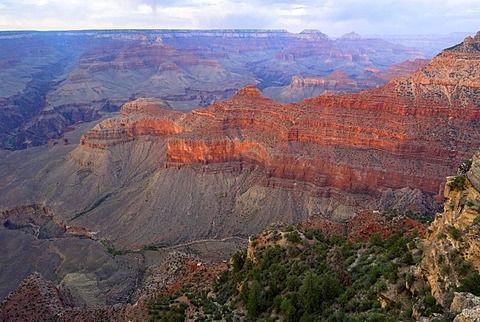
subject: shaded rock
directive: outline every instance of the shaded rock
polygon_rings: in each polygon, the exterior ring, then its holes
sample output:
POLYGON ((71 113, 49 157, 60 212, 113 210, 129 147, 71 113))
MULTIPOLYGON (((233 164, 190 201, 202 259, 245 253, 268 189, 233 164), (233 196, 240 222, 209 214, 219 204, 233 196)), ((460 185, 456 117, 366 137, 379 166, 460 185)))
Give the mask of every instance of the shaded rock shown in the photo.
POLYGON ((467 309, 463 310, 460 314, 457 315, 453 321, 456 322, 479 322, 480 320, 480 307, 478 306, 476 307, 471 309, 467 309))
POLYGON ((467 176, 470 181, 475 188, 480 191, 480 152, 477 152, 472 159, 472 164, 470 169, 467 173, 467 176))
POLYGON ((474 295, 470 293, 464 292, 456 292, 455 291, 453 300, 451 305, 450 308, 451 311, 461 311, 467 309, 471 309, 480 306, 480 297, 474 295))

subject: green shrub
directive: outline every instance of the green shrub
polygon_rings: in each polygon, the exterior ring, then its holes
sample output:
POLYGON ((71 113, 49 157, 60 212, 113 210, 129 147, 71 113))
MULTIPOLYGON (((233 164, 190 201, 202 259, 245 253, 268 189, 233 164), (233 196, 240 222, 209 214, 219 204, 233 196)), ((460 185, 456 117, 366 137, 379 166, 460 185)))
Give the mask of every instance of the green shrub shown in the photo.
POLYGON ((414 279, 413 274, 409 273, 408 272, 405 279, 407 284, 410 285, 412 284, 414 279))
POLYGON ((480 224, 480 215, 479 215, 473 220, 473 224, 475 224, 473 225, 480 224))
POLYGON ((431 295, 430 294, 426 296, 424 300, 424 304, 428 306, 432 306, 436 304, 436 302, 435 298, 431 295))
POLYGON ((451 269, 449 265, 445 264, 444 264, 442 265, 441 266, 441 272, 443 276, 444 274, 444 276, 448 274, 449 273, 451 269))
POLYGON ((472 165, 472 159, 468 159, 458 168, 458 172, 461 174, 466 174, 470 169, 472 165))
POLYGON ((447 230, 449 234, 453 239, 458 240, 461 236, 461 232, 456 227, 452 226, 450 226, 447 230))
POLYGON ((413 313, 413 309, 412 307, 408 307, 404 312, 403 315, 404 317, 409 318, 411 317, 413 313))
POLYGON ((383 242, 380 235, 377 233, 373 233, 375 234, 370 235, 370 237, 369 241, 371 245, 378 246, 382 246, 383 244, 383 242))
POLYGON ((468 292, 473 294, 477 296, 480 296, 480 273, 476 273, 460 281, 460 287, 458 287, 458 291, 463 292, 468 292))
POLYGON ((411 252, 409 251, 407 251, 403 257, 403 262, 408 265, 414 265, 415 263, 415 261, 411 252))
POLYGON ((246 258, 246 251, 239 251, 232 256, 232 264, 234 271, 235 272, 239 272, 244 266, 246 258))
POLYGON ((437 236, 438 241, 439 240, 444 239, 446 238, 446 234, 444 233, 439 233, 437 236))
POLYGON ((293 231, 285 234, 285 238, 290 242, 294 244, 297 244, 301 242, 301 237, 298 231, 293 231))
POLYGON ((293 225, 288 225, 285 229, 284 231, 287 232, 293 232, 295 230, 295 226, 293 225))
POLYGON ((461 191, 465 189, 466 177, 465 173, 461 175, 457 175, 452 181, 448 183, 448 185, 452 190, 456 190, 461 191))

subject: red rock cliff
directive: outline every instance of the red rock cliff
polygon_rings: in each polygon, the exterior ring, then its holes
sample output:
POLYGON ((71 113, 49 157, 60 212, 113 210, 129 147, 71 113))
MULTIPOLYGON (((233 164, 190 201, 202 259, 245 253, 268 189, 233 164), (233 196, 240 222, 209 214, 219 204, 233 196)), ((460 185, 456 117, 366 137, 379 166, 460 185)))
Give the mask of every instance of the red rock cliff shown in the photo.
POLYGON ((140 135, 168 135, 167 165, 213 164, 231 162, 252 163, 260 165, 265 171, 265 185, 271 185, 285 179, 311 183, 321 187, 327 186, 355 193, 371 193, 380 189, 410 187, 432 194, 437 194, 444 178, 479 147, 480 137, 478 126, 480 119, 480 35, 444 51, 423 68, 409 77, 395 79, 385 86, 358 94, 324 95, 298 103, 284 104, 263 97, 255 87, 249 86, 241 90, 231 99, 188 113, 183 113, 162 109, 131 109, 132 104, 124 106, 120 118, 104 121, 86 135, 82 141, 84 145, 98 147, 125 140, 131 140, 140 135))

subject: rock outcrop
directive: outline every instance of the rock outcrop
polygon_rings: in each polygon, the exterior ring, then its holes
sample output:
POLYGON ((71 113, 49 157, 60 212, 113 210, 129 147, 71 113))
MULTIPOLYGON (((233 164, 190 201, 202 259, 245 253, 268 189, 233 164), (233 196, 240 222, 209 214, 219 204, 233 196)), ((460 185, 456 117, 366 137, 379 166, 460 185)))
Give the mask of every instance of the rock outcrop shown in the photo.
MULTIPOLYGON (((400 208, 414 212, 432 212, 443 178, 477 150, 480 133, 475 129, 479 119, 479 53, 474 50, 478 41, 476 37, 445 51, 411 77, 397 78, 387 85, 363 93, 339 95, 329 94, 291 104, 280 103, 267 98, 254 86, 243 87, 233 98, 190 112, 178 112, 160 99, 140 99, 124 104, 118 115, 100 122, 85 134, 76 148, 60 145, 10 152, 2 151, 0 194, 2 200, 0 245, 11 267, 3 266, 2 280, 23 279, 31 273, 18 269, 18 264, 32 259, 31 249, 36 249, 36 265, 48 274, 47 278, 63 283, 70 289, 72 298, 93 310, 87 316, 95 316, 97 307, 128 301, 137 287, 141 272, 139 253, 179 244, 188 247, 195 241, 225 241, 228 236, 246 237, 268 226, 301 222, 307 219, 324 218, 333 232, 347 231, 347 235, 365 239, 372 231, 386 237, 398 228, 417 228, 407 217, 383 227, 385 221, 374 212, 355 213, 364 208, 400 208)), ((475 155, 470 167, 465 163, 458 175, 449 179, 444 194, 448 199, 443 216, 438 216, 431 229, 424 249, 425 259, 415 276, 426 278, 437 301, 447 308, 454 298, 451 290, 459 284, 462 269, 479 269, 478 214, 480 195, 480 155, 475 155), (458 269, 454 271, 447 267, 451 262, 458 269)), ((123 315, 122 308, 112 308, 111 318, 123 315)), ((319 34, 305 33, 306 38, 324 39, 319 34)), ((10 290, 3 281, 0 290, 4 295, 10 290)), ((59 316, 57 308, 46 315, 59 316)), ((174 65, 165 65, 165 70, 176 70, 174 65)))
POLYGON ((331 74, 321 77, 309 77, 293 76, 289 85, 281 87, 270 87, 263 90, 263 94, 267 97, 283 102, 298 102, 306 98, 320 95, 327 92, 340 94, 357 92, 373 88, 380 86, 397 77, 408 76, 412 74, 427 64, 430 61, 426 59, 417 59, 413 61, 407 61, 397 64, 391 66, 385 70, 371 67, 366 67, 360 75, 350 75, 340 70, 333 71, 331 74))
POLYGON ((422 274, 426 277, 432 288, 432 294, 442 306, 447 306, 452 299, 451 289, 460 285, 460 280, 470 271, 480 271, 480 239, 478 235, 478 230, 480 226, 480 191, 472 183, 469 178, 475 178, 474 174, 479 170, 480 154, 476 153, 472 160, 467 161, 460 169, 456 176, 447 178, 447 183, 445 187, 445 196, 447 200, 442 214, 438 214, 428 230, 424 253, 424 259, 422 263, 422 274))
POLYGON ((359 213, 349 220, 345 222, 340 222, 325 218, 312 218, 300 224, 301 229, 320 229, 326 236, 331 236, 335 235, 342 236, 354 242, 361 240, 361 241, 368 242, 372 234, 376 234, 382 239, 386 239, 396 232, 402 231, 406 234, 410 234, 414 231, 421 235, 425 232, 425 226, 415 220, 404 215, 398 216, 389 216, 376 211, 364 211, 359 213))
POLYGON ((474 295, 470 293, 465 293, 463 292, 459 293, 455 292, 454 297, 452 303, 450 307, 450 311, 459 312, 455 317, 454 322, 476 322, 480 321, 480 297, 474 295))
POLYGON ((466 309, 470 309, 477 306, 480 306, 480 297, 474 296, 473 294, 464 292, 455 292, 454 295, 450 308, 451 311, 461 311, 466 309))
POLYGON ((40 274, 36 272, 24 280, 18 289, 10 294, 1 304, 0 309, 0 319, 3 321, 48 321, 56 317, 67 308, 73 308, 75 304, 67 289, 59 289, 50 281, 46 279, 40 274))
POLYGON ((21 154, 9 154, 0 167, 5 183, 0 187, 3 203, 7 209, 36 200, 49 206, 58 214, 58 220, 96 232, 98 237, 110 240, 120 249, 141 248, 146 245, 184 243, 192 240, 250 235, 276 222, 300 222, 317 215, 336 220, 348 221, 361 209, 397 209, 433 214, 442 200, 443 180, 477 149, 480 135, 475 126, 479 119, 478 84, 478 54, 468 53, 470 59, 464 59, 464 54, 447 50, 410 77, 395 79, 387 85, 363 93, 339 95, 327 94, 297 103, 283 104, 267 98, 254 86, 248 86, 238 91, 233 98, 190 112, 175 111, 158 99, 141 99, 124 105, 118 115, 104 120, 84 135, 78 147, 56 146, 54 151, 68 151, 52 161, 54 154, 42 155, 40 150, 31 150, 32 155, 41 155, 37 162, 31 157, 28 171, 13 171, 21 154), (31 181, 30 168, 35 170, 41 180, 31 181))

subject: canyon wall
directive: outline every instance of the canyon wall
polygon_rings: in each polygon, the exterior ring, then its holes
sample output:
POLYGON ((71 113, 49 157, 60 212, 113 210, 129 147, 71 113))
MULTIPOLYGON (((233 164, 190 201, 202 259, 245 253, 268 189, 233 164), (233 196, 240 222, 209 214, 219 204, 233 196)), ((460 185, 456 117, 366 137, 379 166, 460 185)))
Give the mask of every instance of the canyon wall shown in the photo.
MULTIPOLYGON (((174 109, 187 110, 207 106, 213 102, 231 98, 237 90, 248 84, 257 84, 262 89, 287 85, 293 77, 323 77, 337 70, 341 71, 354 78, 362 74, 360 86, 344 81, 339 89, 349 92, 386 83, 386 80, 374 80, 371 73, 364 74, 365 70, 385 70, 389 65, 425 56, 421 51, 393 44, 380 39, 335 40, 318 31, 310 31, 294 34, 280 30, 98 30, 93 31, 45 32, 0 32, 0 75, 2 82, 0 93, 0 148, 10 150, 21 149, 45 144, 62 136, 68 128, 76 123, 93 121, 107 113, 118 110, 122 104, 138 97, 151 97, 166 100, 174 109)), ((321 93, 307 90, 299 92, 294 96, 297 100, 321 93)))
POLYGON ((79 146, 69 154, 64 164, 46 177, 53 189, 47 200, 55 206, 62 219, 75 222, 122 246, 158 243, 179 243, 196 239, 237 235, 245 236, 259 229, 280 222, 296 222, 318 215, 337 220, 347 220, 361 209, 398 209, 432 215, 442 202, 443 178, 452 172, 477 149, 480 135, 476 125, 480 116, 478 94, 480 56, 477 47, 479 35, 457 46, 446 50, 412 76, 395 79, 385 86, 356 94, 326 94, 297 103, 281 103, 267 98, 253 85, 240 89, 233 98, 190 112, 175 111, 159 101, 138 100, 124 105, 119 115, 101 122, 84 135, 79 146), (55 175, 65 177, 56 185, 55 175), (85 197, 78 201, 77 194, 85 197))
MULTIPOLYGON (((327 94, 297 103, 285 104, 263 97, 260 91, 253 86, 248 86, 241 90, 231 99, 188 113, 169 112, 159 109, 155 117, 157 126, 146 122, 150 119, 134 113, 128 114, 128 103, 120 119, 125 139, 135 137, 135 131, 140 135, 165 135, 167 142, 166 159, 167 167, 199 164, 213 167, 217 164, 230 162, 251 163, 259 165, 264 169, 267 183, 270 178, 295 180, 355 193, 372 193, 380 189, 409 187, 416 188, 433 195, 438 194, 443 177, 469 156, 477 148, 478 132, 473 126, 479 119, 480 94, 478 68, 480 63, 478 51, 469 52, 468 38, 466 43, 445 51, 426 66, 409 77, 395 79, 386 86, 356 94, 335 95, 327 94)), ((118 121, 106 120, 84 136, 83 144, 94 148, 102 127, 106 134, 118 121)), ((478 36, 472 42, 477 45, 478 36)))
MULTIPOLYGON (((76 298, 83 299, 90 308, 121 301, 131 296, 141 269, 135 254, 150 247, 188 246, 194 241, 224 241, 232 237, 245 238, 267 227, 303 222, 308 219, 323 218, 353 227, 357 212, 367 209, 380 211, 396 209, 431 215, 443 201, 443 179, 479 149, 480 89, 480 33, 458 45, 445 50, 413 75, 394 79, 385 86, 354 94, 326 94, 296 103, 281 103, 268 98, 254 85, 245 86, 232 97, 189 112, 176 110, 169 103, 159 99, 137 99, 122 105, 120 112, 91 126, 78 123, 66 134, 67 144, 55 144, 18 151, 0 151, 1 244, 11 266, 5 268, 3 295, 13 289, 10 280, 18 282, 31 274, 32 266, 22 264, 41 254, 38 266, 48 279, 52 278, 70 285, 76 298), (120 259, 110 254, 116 251, 133 254, 120 259), (85 260, 77 254, 89 254, 85 260)), ((466 258, 477 255, 477 243, 468 231, 478 197, 473 192, 479 181, 478 161, 473 161, 463 192, 449 192, 451 214, 445 211, 445 222, 459 230, 467 228, 463 245, 449 236, 445 241, 462 249, 466 258), (475 198, 463 198, 465 190, 475 198)), ((440 286, 432 288, 439 300, 443 295, 440 286)), ((155 40, 154 44, 168 51, 168 45, 155 40)), ((430 284, 435 285, 438 276, 432 273, 430 284)), ((92 64, 101 69, 103 65, 95 58, 92 64)), ((306 36, 323 39, 320 34, 306 36)), ((176 67, 170 65, 164 68, 171 71, 176 67)))

